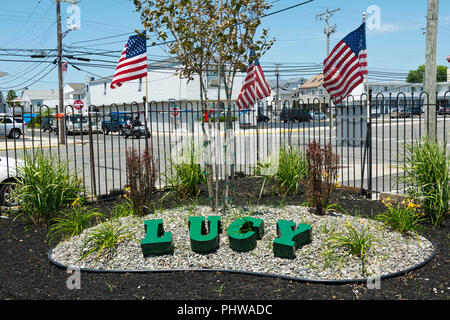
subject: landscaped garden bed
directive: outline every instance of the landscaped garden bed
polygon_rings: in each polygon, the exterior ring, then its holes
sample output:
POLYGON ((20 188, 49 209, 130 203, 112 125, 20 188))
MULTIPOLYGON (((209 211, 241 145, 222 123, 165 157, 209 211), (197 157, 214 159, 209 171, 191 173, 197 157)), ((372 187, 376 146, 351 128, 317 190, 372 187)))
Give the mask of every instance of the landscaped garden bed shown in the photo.
MULTIPOLYGON (((258 164, 257 176, 247 177, 237 174, 235 179, 219 182, 217 190, 228 190, 228 204, 218 203, 214 211, 211 206, 213 197, 204 172, 192 155, 173 165, 175 174, 171 176, 165 190, 155 191, 155 170, 150 153, 127 152, 128 185, 121 196, 112 201, 87 203, 77 175, 68 173, 63 163, 55 163, 55 159, 39 155, 32 161, 26 159, 14 196, 22 206, 0 222, 3 240, 2 253, 5 258, 1 269, 14 276, 35 270, 37 259, 41 275, 43 268, 55 274, 60 267, 71 270, 78 268, 89 273, 136 275, 160 274, 151 281, 168 278, 162 274, 173 273, 175 278, 183 277, 179 272, 209 271, 205 273, 222 275, 230 281, 242 284, 248 276, 263 275, 265 279, 296 280, 300 283, 341 284, 348 282, 368 284, 368 280, 398 277, 404 282, 414 277, 412 272, 432 264, 427 273, 433 292, 445 295, 448 290, 447 273, 448 228, 446 221, 448 210, 448 160, 436 149, 435 163, 426 165, 441 175, 438 193, 427 184, 426 192, 417 187, 409 191, 413 195, 421 195, 413 200, 407 197, 398 202, 368 200, 350 188, 337 185, 337 159, 329 148, 311 144, 305 154, 291 148, 280 150, 275 171, 270 161, 258 164), (44 259, 51 267, 43 266, 44 259)), ((118 275, 116 279, 127 288, 127 280, 118 275)), ((5 278, 6 289, 17 284, 5 278)), ((183 282, 181 291, 196 284, 183 282)), ((205 276, 209 283, 212 276, 205 276)))
POLYGON ((257 243, 256 249, 246 252, 238 252, 231 249, 225 227, 219 237, 220 243, 217 249, 207 253, 195 253, 191 248, 187 219, 192 216, 207 216, 215 215, 208 206, 189 205, 171 209, 160 210, 143 217, 130 216, 117 219, 114 223, 123 228, 132 236, 119 243, 114 249, 106 250, 98 255, 94 253, 82 259, 84 243, 93 230, 89 228, 79 235, 60 243, 52 250, 50 257, 55 263, 76 268, 95 270, 134 271, 157 271, 199 269, 214 269, 261 273, 270 275, 315 281, 332 280, 360 280, 369 277, 382 277, 409 269, 423 263, 433 255, 434 247, 430 241, 422 236, 404 235, 384 228, 382 223, 374 220, 331 212, 321 217, 309 212, 307 207, 288 205, 282 207, 256 206, 235 207, 220 215, 223 225, 227 226, 236 219, 243 217, 252 217, 264 220, 264 235, 257 243), (274 257, 274 239, 278 237, 276 227, 279 219, 310 225, 312 229, 312 241, 297 249, 293 259, 274 257), (144 257, 140 243, 145 238, 144 221, 151 219, 163 219, 164 231, 172 233, 174 253, 144 257), (330 252, 330 247, 333 243, 332 235, 347 233, 351 227, 361 233, 363 229, 371 240, 366 257, 362 258, 346 253, 345 249, 340 248, 330 252))

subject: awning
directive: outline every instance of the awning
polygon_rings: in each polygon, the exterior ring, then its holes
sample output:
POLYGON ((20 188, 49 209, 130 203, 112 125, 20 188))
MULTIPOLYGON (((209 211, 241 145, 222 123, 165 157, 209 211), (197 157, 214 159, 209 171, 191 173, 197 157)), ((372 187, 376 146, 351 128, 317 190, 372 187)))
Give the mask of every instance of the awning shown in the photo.
POLYGON ((27 102, 30 101, 22 98, 14 98, 16 99, 9 101, 12 102, 27 102))

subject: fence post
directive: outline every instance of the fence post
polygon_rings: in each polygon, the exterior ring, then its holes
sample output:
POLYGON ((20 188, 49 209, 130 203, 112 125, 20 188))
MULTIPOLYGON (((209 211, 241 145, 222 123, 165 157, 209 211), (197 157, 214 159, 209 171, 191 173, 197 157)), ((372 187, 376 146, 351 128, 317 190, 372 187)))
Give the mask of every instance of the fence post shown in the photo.
POLYGON ((94 152, 93 148, 93 144, 92 123, 92 118, 90 110, 90 106, 88 109, 89 133, 89 148, 90 158, 91 176, 93 191, 93 196, 96 197, 97 195, 96 185, 95 168, 94 152))

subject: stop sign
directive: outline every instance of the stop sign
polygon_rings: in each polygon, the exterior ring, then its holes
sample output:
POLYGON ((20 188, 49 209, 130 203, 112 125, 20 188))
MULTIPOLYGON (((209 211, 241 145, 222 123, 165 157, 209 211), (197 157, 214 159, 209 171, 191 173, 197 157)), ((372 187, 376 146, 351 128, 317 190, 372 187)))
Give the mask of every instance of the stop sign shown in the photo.
POLYGON ((84 102, 81 100, 75 100, 73 104, 73 107, 78 110, 81 110, 84 106, 84 102))
POLYGON ((172 109, 171 107, 171 114, 173 117, 177 117, 179 114, 178 109, 177 107, 173 107, 172 109))

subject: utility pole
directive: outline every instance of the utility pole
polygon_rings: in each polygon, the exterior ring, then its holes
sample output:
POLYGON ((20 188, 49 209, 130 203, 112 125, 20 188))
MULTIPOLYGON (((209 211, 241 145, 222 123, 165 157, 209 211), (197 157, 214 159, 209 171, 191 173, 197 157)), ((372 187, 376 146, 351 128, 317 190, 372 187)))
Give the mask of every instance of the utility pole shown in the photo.
POLYGON ((428 138, 433 141, 436 140, 436 125, 437 127, 436 118, 436 80, 437 72, 436 59, 437 37, 438 12, 439 0, 428 0, 426 36, 426 47, 424 83, 424 88, 428 95, 428 105, 425 112, 426 125, 428 138))
POLYGON ((279 92, 279 65, 282 65, 278 63, 275 63, 275 67, 276 67, 275 71, 276 81, 276 93, 277 91, 276 106, 277 112, 279 112, 279 103, 280 99, 279 92))
POLYGON ((61 23, 61 19, 60 4, 61 0, 56 0, 57 22, 57 46, 58 56, 57 60, 58 66, 58 91, 59 93, 58 112, 60 114, 59 121, 59 140, 60 144, 65 144, 65 122, 64 117, 60 117, 64 112, 63 82, 62 59, 62 40, 61 23))
MULTIPOLYGON (((335 24, 330 27, 329 24, 329 19, 333 16, 335 15, 333 14, 341 9, 339 8, 329 11, 329 8, 327 7, 325 12, 320 14, 316 14, 316 20, 325 21, 325 27, 324 32, 326 36, 327 41, 326 46, 326 57, 328 57, 330 53, 330 38, 331 34, 336 32, 337 28, 336 24, 335 24)), ((328 105, 329 113, 328 115, 329 119, 329 138, 331 142, 331 135, 333 123, 331 100, 331 99, 328 95, 328 101, 329 101, 328 105)))
POLYGON ((330 38, 331 34, 336 32, 336 25, 329 26, 329 20, 334 14, 336 12, 340 10, 340 8, 339 8, 329 11, 328 7, 327 7, 325 12, 320 14, 316 14, 316 20, 325 21, 325 27, 324 32, 327 38, 327 48, 326 55, 327 57, 330 53, 330 38))
MULTIPOLYGON (((58 55, 57 59, 58 67, 58 90, 59 94, 58 111, 59 115, 64 114, 64 107, 63 84, 62 58, 62 40, 63 36, 61 28, 61 20, 60 3, 63 2, 74 4, 78 3, 78 0, 55 0, 56 4, 57 24, 57 49, 58 55)), ((64 117, 59 117, 59 140, 60 144, 66 144, 66 139, 65 122, 64 117)))

